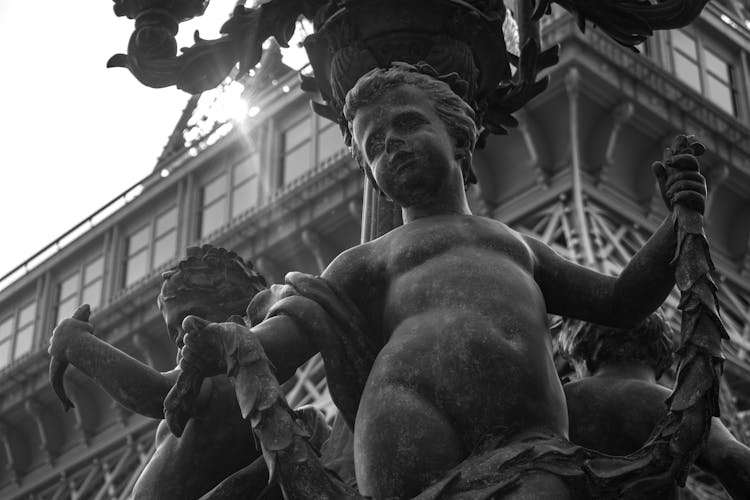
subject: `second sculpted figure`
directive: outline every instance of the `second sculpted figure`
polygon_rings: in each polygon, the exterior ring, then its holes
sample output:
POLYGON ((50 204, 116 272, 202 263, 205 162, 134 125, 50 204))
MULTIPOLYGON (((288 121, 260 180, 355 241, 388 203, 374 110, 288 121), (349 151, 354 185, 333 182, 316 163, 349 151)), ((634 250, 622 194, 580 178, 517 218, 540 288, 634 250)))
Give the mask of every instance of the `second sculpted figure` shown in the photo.
MULTIPOLYGON (((287 276, 288 296, 274 304, 264 322, 249 329, 230 323, 209 324, 191 320, 184 341, 182 366, 209 376, 227 372, 234 380, 240 407, 261 436, 275 433, 265 382, 268 374, 258 369, 258 360, 268 356, 282 382, 317 351, 323 353, 332 395, 354 435, 354 461, 359 494, 376 499, 411 498, 450 498, 450 492, 483 491, 477 498, 546 499, 576 498, 564 473, 565 460, 575 461, 576 447, 567 441, 568 419, 565 396, 554 367, 546 315, 551 313, 619 327, 633 327, 661 304, 675 283, 670 261, 676 244, 671 217, 667 219, 618 277, 602 275, 565 260, 541 242, 518 233, 498 221, 471 215, 465 194, 477 132, 472 109, 443 82, 406 65, 370 71, 349 92, 344 110, 352 138, 352 150, 372 182, 402 208, 404 225, 375 240, 351 249, 336 257, 319 278, 293 273, 287 276), (493 472, 506 478, 487 486, 479 472, 474 482, 462 463, 478 471, 483 464, 471 460, 493 450, 493 472)), ((682 153, 654 166, 668 208, 681 204, 703 212, 706 190, 696 157, 682 153)), ((264 451, 271 466, 283 458, 270 440, 264 451)))
MULTIPOLYGON (((259 455, 250 437, 250 425, 241 418, 233 387, 224 375, 204 379, 192 410, 192 418, 180 439, 172 435, 163 419, 157 429, 154 454, 133 488, 133 499, 140 500, 197 499, 214 487, 227 476, 250 464, 259 455)), ((188 249, 186 258, 165 273, 158 302, 169 336, 179 349, 184 341, 183 319, 190 315, 199 315, 213 321, 225 321, 233 315, 243 316, 253 295, 267 287, 264 278, 235 253, 206 245, 188 249)), ((136 413, 157 419, 163 418, 163 401, 180 374, 180 368, 161 373, 95 336, 93 324, 88 321, 88 313, 80 314, 89 307, 84 305, 70 318, 63 319, 55 329, 50 340, 49 352, 55 360, 68 362, 83 372, 122 405, 136 413)), ((263 485, 265 478, 261 469, 259 484, 263 485)))
MULTIPOLYGON (((634 452, 644 444, 667 409, 665 402, 670 395, 670 390, 656 382, 672 363, 673 342, 671 329, 660 313, 654 313, 634 328, 620 329, 581 322, 563 330, 558 338, 560 353, 572 363, 579 379, 564 385, 570 422, 570 439, 577 444, 611 455, 626 455, 634 452)), ((705 471, 715 475, 735 500, 747 499, 750 492, 750 449, 735 439, 719 418, 714 417, 704 451, 697 457, 696 465, 705 471)), ((665 491, 664 498, 671 497, 674 491, 665 491)))

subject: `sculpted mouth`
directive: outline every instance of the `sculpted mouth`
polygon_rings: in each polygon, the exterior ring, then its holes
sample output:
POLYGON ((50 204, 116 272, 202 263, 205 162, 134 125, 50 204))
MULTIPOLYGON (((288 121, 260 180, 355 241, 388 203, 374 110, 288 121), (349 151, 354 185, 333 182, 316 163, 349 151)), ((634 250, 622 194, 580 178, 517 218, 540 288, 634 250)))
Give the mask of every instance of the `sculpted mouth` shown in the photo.
POLYGON ((414 154, 406 152, 397 152, 392 158, 389 162, 394 169, 394 170, 398 171, 414 162, 418 158, 414 154))

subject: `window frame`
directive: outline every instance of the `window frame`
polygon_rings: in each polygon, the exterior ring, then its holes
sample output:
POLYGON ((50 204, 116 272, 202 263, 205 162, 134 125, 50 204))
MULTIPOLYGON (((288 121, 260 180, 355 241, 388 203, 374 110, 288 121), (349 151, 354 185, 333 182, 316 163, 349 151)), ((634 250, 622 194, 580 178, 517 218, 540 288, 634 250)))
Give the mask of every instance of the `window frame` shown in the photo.
POLYGON ((260 186, 261 164, 260 151, 256 150, 252 150, 248 154, 239 156, 241 157, 230 164, 227 168, 228 178, 228 191, 229 203, 228 218, 229 222, 240 217, 245 213, 250 211, 260 204, 260 186), (237 193, 244 186, 255 181, 255 202, 240 212, 234 213, 238 198, 237 193), (254 162, 253 170, 249 177, 242 179, 239 183, 235 183, 235 170, 247 161, 254 162))
POLYGON ((12 313, 6 315, 0 319, 0 324, 10 321, 11 327, 9 336, 4 339, 0 340, 0 345, 7 343, 9 345, 7 363, 0 359, 0 372, 11 365, 18 360, 34 352, 39 316, 39 302, 35 296, 21 303, 16 307, 12 313), (17 356, 16 352, 18 344, 19 333, 30 326, 31 330, 31 339, 28 350, 17 356), (21 318, 21 312, 33 304, 34 308, 32 319, 28 322, 22 325, 20 324, 21 318))
POLYGON ((132 224, 133 230, 127 231, 121 241, 123 249, 121 263, 122 274, 119 280, 121 290, 129 288, 150 275, 155 271, 168 265, 177 258, 179 242, 180 214, 180 207, 176 200, 155 212, 155 214, 145 221, 140 220, 138 224, 132 224), (135 235, 145 229, 147 234, 147 243, 137 253, 145 252, 146 269, 143 275, 128 284, 128 272, 132 255, 129 249, 129 240, 135 235), (157 241, 173 233, 175 234, 175 242, 172 257, 155 266, 154 260, 157 241), (159 219, 173 209, 177 211, 173 228, 157 236, 157 223, 159 219))
POLYGON ((12 364, 14 360, 13 358, 15 339, 16 325, 18 310, 17 308, 13 313, 8 314, 4 317, 0 317, 0 325, 4 324, 5 322, 10 321, 10 333, 6 338, 0 339, 0 346, 7 343, 9 345, 8 350, 8 358, 7 363, 3 364, 3 360, 0 358, 0 371, 12 364))
POLYGON ((106 263, 105 252, 101 252, 92 254, 77 263, 76 267, 71 269, 59 279, 55 280, 55 286, 54 307, 52 308, 54 325, 58 324, 60 320, 71 315, 74 311, 61 311, 60 305, 72 299, 77 299, 77 304, 89 303, 84 301, 84 295, 88 287, 95 282, 99 282, 100 289, 99 294, 99 303, 92 307, 92 311, 104 305, 104 278, 106 271, 105 267, 106 263), (85 272, 87 268, 101 258, 101 274, 93 280, 86 282, 85 272), (61 300, 62 284, 74 276, 76 276, 76 290, 61 300))
POLYGON ((99 302, 96 306, 92 307, 92 311, 102 306, 104 303, 105 298, 104 293, 104 279, 106 272, 106 262, 107 260, 104 252, 103 252, 95 256, 84 261, 81 267, 80 290, 79 289, 81 303, 89 303, 87 302, 83 302, 85 299, 85 295, 87 288, 96 282, 100 283, 100 292, 99 302), (101 258, 101 274, 91 281, 87 281, 86 272, 87 268, 101 258))
POLYGON ((230 207, 229 193, 231 180, 231 176, 226 167, 211 172, 197 187, 197 204, 196 202, 197 214, 196 235, 199 241, 208 237, 222 227, 229 223, 230 207), (213 200, 208 207, 213 206, 221 200, 225 203, 222 211, 223 217, 222 223, 208 233, 203 234, 204 220, 204 213, 207 206, 204 201, 205 193, 205 188, 216 181, 224 175, 224 185, 221 196, 213 200))
MULTIPOLYGON (((292 182, 306 173, 327 162, 334 154, 322 159, 320 153, 321 149, 321 134, 330 128, 334 128, 341 136, 336 123, 326 119, 313 112, 308 106, 299 105, 290 110, 286 115, 277 121, 274 126, 278 152, 276 166, 277 170, 274 184, 276 190, 282 190, 290 184, 285 178, 285 161, 288 154, 297 150, 304 144, 309 144, 307 168, 301 175, 294 178, 292 182), (305 119, 309 119, 309 136, 302 142, 289 151, 285 151, 284 134, 296 126, 305 119)), ((345 148, 342 137, 341 140, 341 149, 345 148)))
POLYGON ((700 91, 677 75, 675 59, 675 50, 685 57, 684 52, 674 45, 674 32, 670 30, 666 36, 667 50, 669 61, 668 66, 671 74, 681 82, 697 93, 713 106, 739 120, 745 121, 745 103, 742 96, 743 82, 741 58, 718 39, 718 35, 713 35, 692 27, 688 27, 677 30, 694 41, 696 48, 696 63, 698 67, 700 91), (706 52, 709 52, 726 65, 729 78, 729 93, 731 100, 731 112, 720 101, 711 96, 708 82, 710 76, 716 77, 712 71, 708 68, 706 52))
POLYGON ((136 283, 148 275, 149 269, 151 246, 152 242, 153 230, 149 230, 149 222, 141 224, 134 230, 127 233, 124 239, 124 250, 123 275, 122 284, 123 288, 128 288, 136 283), (139 276, 128 284, 128 272, 130 268, 131 257, 145 252, 146 256, 146 268, 144 274, 139 276), (137 252, 131 254, 130 247, 130 241, 134 235, 145 230, 147 234, 147 240, 145 246, 139 248, 137 252))
POLYGON ((194 189, 195 201, 193 212, 196 221, 191 231, 197 241, 205 240, 225 226, 230 225, 244 214, 259 206, 262 202, 261 196, 262 172, 263 159, 261 150, 250 146, 243 146, 243 149, 231 151, 221 160, 212 164, 220 163, 221 167, 209 168, 198 178, 194 189), (207 206, 212 206, 223 199, 222 223, 208 233, 203 234, 204 222, 204 211, 207 206), (254 203, 235 214, 234 212, 237 202, 237 189, 255 181, 254 193, 255 197, 254 203), (208 205, 204 205, 205 188, 222 177, 224 177, 222 194, 208 205), (248 161, 253 161, 255 165, 252 173, 235 185, 235 170, 248 161))
POLYGON ((159 269, 167 264, 176 257, 178 246, 179 213, 179 208, 176 203, 154 215, 153 222, 152 235, 149 262, 150 272, 154 270, 159 269), (175 234, 171 257, 160 263, 155 263, 157 243, 172 234, 175 234), (175 212, 174 225, 164 233, 158 234, 158 225, 159 219, 163 217, 172 210, 175 212))
POLYGON ((337 123, 316 114, 315 134, 314 157, 315 161, 313 165, 317 166, 329 161, 336 154, 332 154, 324 158, 321 155, 321 135, 329 129, 333 129, 337 138, 340 142, 340 146, 336 151, 344 150, 346 147, 344 143, 344 139, 341 133, 337 123))
POLYGON ((301 112, 291 112, 286 119, 280 122, 277 134, 279 146, 279 160, 278 165, 277 188, 282 189, 314 167, 314 160, 316 152, 314 137, 316 137, 316 122, 313 111, 304 108, 301 112), (307 163, 307 169, 303 171, 300 175, 295 176, 291 181, 287 181, 286 176, 286 160, 289 155, 302 148, 304 146, 308 146, 307 163), (303 141, 301 141, 288 151, 286 150, 285 135, 286 133, 299 125, 306 120, 308 120, 308 134, 303 141))
POLYGON ((11 362, 16 361, 24 356, 33 352, 37 326, 39 315, 39 304, 36 298, 33 298, 24 304, 16 309, 16 326, 14 334, 13 348, 11 362), (21 330, 27 328, 29 325, 31 328, 31 339, 29 349, 19 356, 16 356, 16 352, 18 341, 18 337, 21 330), (22 311, 33 304, 34 306, 34 310, 32 320, 22 325, 20 324, 22 311))
MULTIPOLYGON (((54 325, 56 326, 62 318, 67 317, 68 316, 63 316, 64 312, 60 310, 60 305, 77 296, 80 302, 82 287, 82 277, 83 271, 82 266, 79 265, 75 270, 70 272, 56 282, 55 292, 54 321, 54 325), (74 276, 76 276, 76 287, 74 292, 62 299, 61 300, 62 285, 74 276)), ((68 311, 68 315, 72 314, 72 311, 68 311)))

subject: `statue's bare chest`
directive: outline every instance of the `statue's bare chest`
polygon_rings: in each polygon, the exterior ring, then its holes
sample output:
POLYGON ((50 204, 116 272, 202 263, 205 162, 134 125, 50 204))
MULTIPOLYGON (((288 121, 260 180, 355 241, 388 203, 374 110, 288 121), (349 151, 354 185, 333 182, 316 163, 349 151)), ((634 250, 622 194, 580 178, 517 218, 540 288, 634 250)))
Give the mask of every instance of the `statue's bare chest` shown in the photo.
POLYGON ((451 217, 437 217, 413 222, 399 229, 389 241, 386 262, 388 272, 392 278, 423 268, 430 268, 434 265, 447 266, 451 268, 458 266, 470 266, 474 264, 497 264, 506 263, 530 272, 532 268, 532 260, 529 248, 517 234, 498 222, 479 217, 469 216, 455 216, 451 217))

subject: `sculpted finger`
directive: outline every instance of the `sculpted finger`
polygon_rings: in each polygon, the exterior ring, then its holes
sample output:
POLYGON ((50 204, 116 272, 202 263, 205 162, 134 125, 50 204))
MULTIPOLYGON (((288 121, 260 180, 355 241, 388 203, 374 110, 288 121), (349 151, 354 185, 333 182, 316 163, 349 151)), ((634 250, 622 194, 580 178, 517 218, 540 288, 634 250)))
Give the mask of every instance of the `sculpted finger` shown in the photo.
POLYGON ((657 179, 662 179, 666 177, 666 171, 664 166, 662 162, 657 161, 653 163, 652 164, 651 168, 653 173, 657 179))
POLYGON ((684 191, 688 191, 696 193, 701 196, 705 197, 707 193, 705 184, 703 182, 699 182, 690 180, 682 180, 672 183, 667 191, 667 193, 669 198, 671 199, 678 193, 684 191))
POLYGON ((90 316, 91 308, 89 304, 83 304, 77 308, 74 312, 72 317, 77 320, 88 322, 90 316))
POLYGON ((667 160, 667 167, 674 168, 681 171, 696 171, 696 172, 700 170, 700 164, 697 158, 691 154, 678 154, 667 160))
POLYGON ((701 182, 704 182, 704 176, 698 171, 689 170, 687 171, 673 171, 669 176, 669 181, 674 182, 680 180, 689 180, 701 182))
MULTIPOLYGON (((181 355, 180 366, 184 371, 187 366, 191 367, 200 368, 203 364, 202 362, 203 360, 199 350, 192 348, 191 345, 186 342, 184 346, 181 350, 181 355)), ((188 335, 184 336, 187 340, 188 335)))
POLYGON ((674 195, 672 201, 673 205, 682 205, 686 207, 697 211, 703 214, 705 207, 705 197, 691 191, 683 191, 674 195))
POLYGON ((55 329, 74 329, 83 330, 93 334, 94 328, 92 324, 88 322, 79 320, 72 318, 65 318, 58 325, 55 329))
POLYGON ((196 332, 201 330, 211 324, 210 322, 199 317, 194 315, 190 315, 185 317, 182 323, 182 326, 185 331, 196 332))
POLYGON ((205 340, 201 337, 200 333, 196 331, 197 332, 187 333, 183 336, 183 357, 188 356, 194 359, 199 356, 202 351, 205 347, 205 340))

